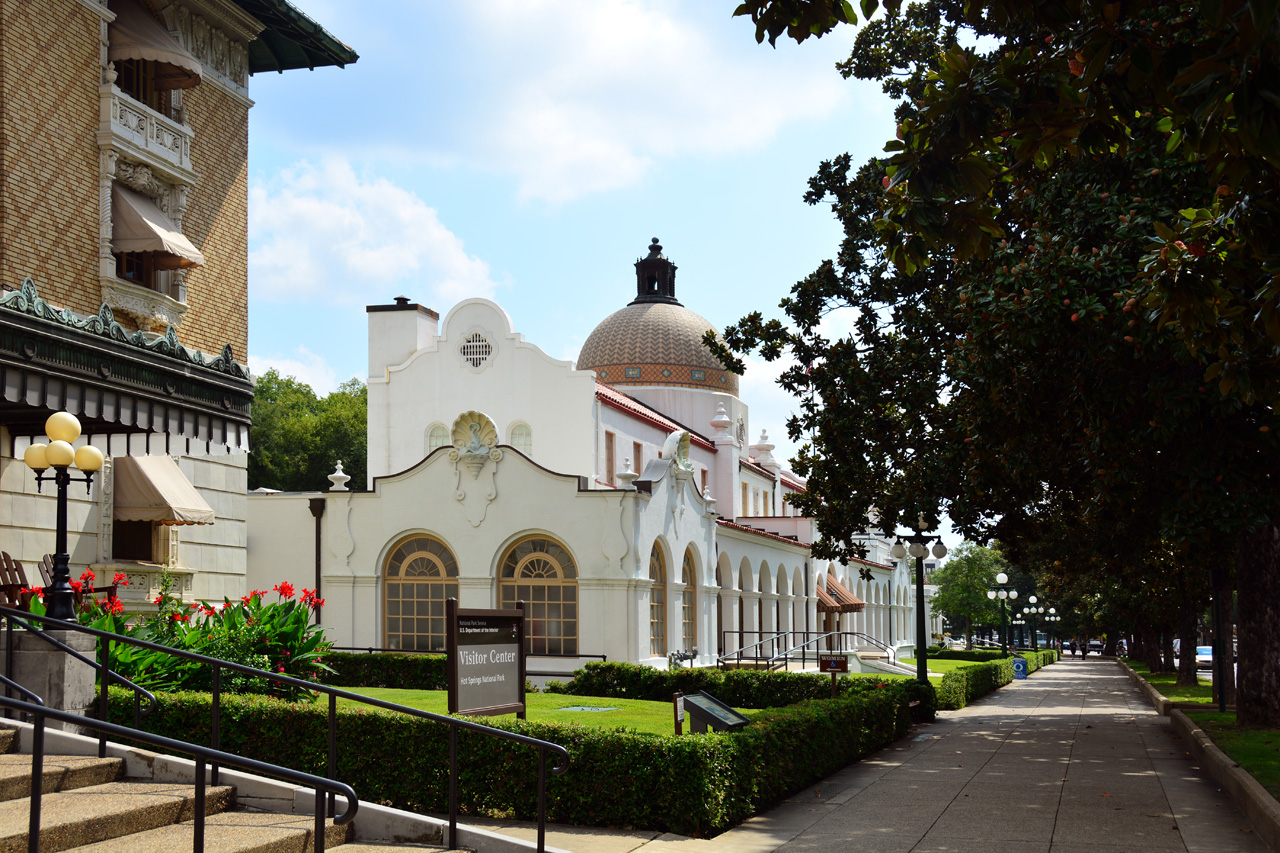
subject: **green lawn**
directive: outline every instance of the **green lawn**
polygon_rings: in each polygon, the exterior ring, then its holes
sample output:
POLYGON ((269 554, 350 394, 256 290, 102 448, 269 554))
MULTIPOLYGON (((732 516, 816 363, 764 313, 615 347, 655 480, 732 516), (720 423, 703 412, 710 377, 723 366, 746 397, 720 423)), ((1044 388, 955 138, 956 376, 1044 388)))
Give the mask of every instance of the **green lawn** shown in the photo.
POLYGON ((1189 718, 1212 738, 1215 744, 1233 760, 1250 773, 1276 798, 1280 800, 1280 731, 1264 729, 1253 729, 1237 727, 1235 713, 1210 713, 1197 711, 1188 714, 1189 718))
POLYGON ((1212 681, 1205 678, 1198 678, 1199 686, 1178 686, 1176 682, 1177 678, 1175 673, 1165 673, 1152 675, 1144 663, 1129 658, 1124 661, 1138 674, 1154 687, 1162 695, 1174 702, 1212 703, 1212 681))
MULTIPOLYGON (((527 719, 545 722, 573 723, 609 729, 624 728, 646 734, 661 735, 674 735, 673 709, 670 702, 658 702, 537 693, 526 695, 527 719), (562 710, 569 707, 594 707, 616 709, 601 711, 574 711, 562 710)), ((352 692, 430 712, 441 714, 447 714, 447 692, 441 691, 371 688, 348 688, 352 692)), ((340 699, 339 707, 362 707, 359 703, 340 699)), ((740 712, 749 718, 759 711, 743 708, 740 712)), ((686 716, 685 731, 689 732, 689 722, 686 716)))

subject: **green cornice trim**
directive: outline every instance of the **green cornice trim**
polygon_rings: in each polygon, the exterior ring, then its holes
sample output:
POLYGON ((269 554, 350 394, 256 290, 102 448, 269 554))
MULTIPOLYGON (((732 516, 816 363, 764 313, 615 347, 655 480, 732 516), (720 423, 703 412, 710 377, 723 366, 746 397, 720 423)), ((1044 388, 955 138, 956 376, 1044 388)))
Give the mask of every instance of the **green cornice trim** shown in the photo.
POLYGON ((0 308, 30 316, 85 333, 137 348, 151 354, 170 358, 185 365, 192 365, 226 375, 246 382, 250 381, 249 370, 235 360, 230 344, 226 344, 219 356, 209 358, 199 350, 191 350, 181 344, 173 327, 169 326, 163 336, 151 339, 139 331, 131 333, 118 324, 110 307, 104 302, 96 315, 82 318, 65 308, 59 309, 52 307, 40 296, 30 277, 23 280, 21 288, 0 295, 0 308))

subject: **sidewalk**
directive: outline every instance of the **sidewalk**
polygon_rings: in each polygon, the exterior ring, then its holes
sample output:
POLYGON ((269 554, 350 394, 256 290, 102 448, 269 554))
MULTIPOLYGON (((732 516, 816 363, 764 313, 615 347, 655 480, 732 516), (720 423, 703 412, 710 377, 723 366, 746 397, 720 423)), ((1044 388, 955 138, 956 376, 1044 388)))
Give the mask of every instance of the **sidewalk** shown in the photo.
MULTIPOLYGON (((841 853, 1127 853, 1266 853, 1267 849, 1229 799, 1199 772, 1165 718, 1156 714, 1113 660, 1066 658, 959 711, 940 713, 937 723, 916 728, 908 737, 864 762, 855 763, 770 810, 709 841, 649 832, 616 832, 573 827, 548 827, 548 844, 577 853, 800 853, 834 851, 841 853)), ((494 825, 495 829, 527 837, 532 830, 494 825)))

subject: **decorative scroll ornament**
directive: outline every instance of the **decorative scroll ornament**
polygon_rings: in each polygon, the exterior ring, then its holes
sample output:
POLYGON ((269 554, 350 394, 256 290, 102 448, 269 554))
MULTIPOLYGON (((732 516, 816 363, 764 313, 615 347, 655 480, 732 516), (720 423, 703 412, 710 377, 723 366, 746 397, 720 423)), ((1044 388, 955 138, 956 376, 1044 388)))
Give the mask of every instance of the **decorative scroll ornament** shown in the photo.
POLYGON ((110 307, 103 302, 97 314, 82 318, 67 308, 55 309, 39 296, 33 281, 29 277, 24 280, 20 289, 0 294, 0 309, 7 309, 76 330, 133 346, 153 354, 169 357, 182 362, 248 381, 250 377, 249 370, 235 360, 229 343, 224 346, 221 356, 209 359, 199 350, 191 351, 181 344, 173 327, 168 327, 164 335, 153 339, 140 332, 130 333, 117 323, 110 307))
POLYGON ((503 458, 503 452, 497 448, 498 432, 495 424, 487 415, 473 410, 462 414, 454 421, 451 432, 451 440, 453 447, 448 456, 455 466, 456 480, 454 497, 463 507, 465 516, 473 527, 478 527, 486 517, 488 504, 496 498, 496 479, 497 463, 503 458), (481 473, 491 460, 494 464, 488 468, 487 479, 488 489, 480 495, 480 486, 468 493, 463 487, 462 471, 464 467, 469 471, 472 479, 479 482, 481 473))

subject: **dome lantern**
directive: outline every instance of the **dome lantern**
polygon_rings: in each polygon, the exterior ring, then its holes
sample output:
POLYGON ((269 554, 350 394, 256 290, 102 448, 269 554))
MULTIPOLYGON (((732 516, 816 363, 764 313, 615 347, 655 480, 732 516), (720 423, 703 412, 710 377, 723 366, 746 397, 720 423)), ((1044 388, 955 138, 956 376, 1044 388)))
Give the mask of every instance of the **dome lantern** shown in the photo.
POLYGON ((681 305, 675 296, 675 288, 674 284, 677 267, 663 255, 659 239, 655 237, 651 242, 648 255, 635 263, 637 278, 637 297, 629 304, 650 303, 657 302, 681 305))

